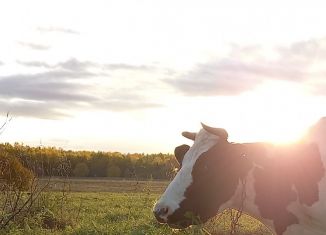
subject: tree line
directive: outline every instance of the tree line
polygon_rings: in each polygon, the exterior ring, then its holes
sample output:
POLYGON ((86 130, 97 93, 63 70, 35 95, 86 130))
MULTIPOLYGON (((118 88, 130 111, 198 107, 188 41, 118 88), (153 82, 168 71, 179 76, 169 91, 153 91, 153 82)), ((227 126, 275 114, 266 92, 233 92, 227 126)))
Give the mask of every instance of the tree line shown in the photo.
POLYGON ((118 177, 140 179, 171 179, 175 173, 175 170, 178 165, 173 155, 160 153, 156 154, 132 153, 128 153, 124 154, 119 152, 87 151, 80 151, 64 150, 60 148, 50 147, 32 147, 22 144, 17 143, 13 144, 3 143, 0 146, 0 152, 4 153, 10 156, 18 158, 22 164, 36 175, 40 177, 56 176, 83 177, 118 177))

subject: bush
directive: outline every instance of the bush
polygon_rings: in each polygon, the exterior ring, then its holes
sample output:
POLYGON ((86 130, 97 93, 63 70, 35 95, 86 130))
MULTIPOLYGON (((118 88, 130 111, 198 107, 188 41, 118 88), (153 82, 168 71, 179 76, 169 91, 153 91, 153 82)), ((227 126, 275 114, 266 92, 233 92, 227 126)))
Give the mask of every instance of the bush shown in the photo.
POLYGON ((85 177, 89 175, 89 169, 87 164, 83 162, 79 163, 77 163, 73 171, 74 176, 81 177, 85 177))
POLYGON ((121 171, 120 167, 115 165, 111 165, 111 166, 109 165, 107 169, 107 177, 120 177, 122 172, 121 171))
POLYGON ((0 179, 4 180, 5 184, 11 187, 16 190, 25 190, 29 189, 30 186, 34 177, 33 173, 22 165, 20 161, 15 157, 14 156, 10 156, 6 153, 0 152, 0 179))

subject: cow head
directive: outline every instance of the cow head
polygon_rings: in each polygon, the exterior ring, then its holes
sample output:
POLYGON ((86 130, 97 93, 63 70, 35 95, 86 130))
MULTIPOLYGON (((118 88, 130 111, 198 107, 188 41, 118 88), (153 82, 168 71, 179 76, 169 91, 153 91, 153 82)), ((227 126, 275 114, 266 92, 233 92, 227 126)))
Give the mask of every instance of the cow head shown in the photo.
POLYGON ((175 177, 154 207, 153 211, 155 216, 159 222, 168 224, 172 227, 179 228, 183 228, 201 222, 205 222, 219 211, 220 206, 231 198, 239 181, 239 174, 229 174, 234 171, 238 171, 238 167, 242 161, 236 161, 235 157, 239 158, 239 154, 234 152, 234 148, 228 148, 232 144, 227 141, 228 135, 224 129, 208 127, 202 123, 203 129, 198 133, 184 132, 182 135, 195 141, 192 146, 182 145, 175 149, 175 155, 180 164, 181 168, 175 177))

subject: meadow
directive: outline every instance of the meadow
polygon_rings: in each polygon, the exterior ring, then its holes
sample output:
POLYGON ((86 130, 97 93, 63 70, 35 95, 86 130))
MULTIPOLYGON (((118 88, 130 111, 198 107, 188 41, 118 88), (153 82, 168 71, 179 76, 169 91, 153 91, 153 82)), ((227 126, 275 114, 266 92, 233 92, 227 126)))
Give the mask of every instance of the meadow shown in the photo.
MULTIPOLYGON (((52 180, 47 192, 42 195, 42 200, 46 201, 46 208, 42 208, 42 213, 35 216, 26 217, 23 224, 19 226, 12 224, 4 230, 0 230, 0 234, 78 234, 82 235, 93 234, 122 234, 139 235, 146 234, 150 235, 165 234, 206 234, 223 235, 230 234, 230 212, 227 211, 217 216, 203 226, 193 226, 185 230, 174 230, 165 225, 158 224, 153 216, 151 211, 154 204, 167 185, 169 181, 142 181, 115 179, 115 180, 103 178, 98 179, 90 178, 80 178, 64 180, 57 178, 52 180)), ((240 222, 236 234, 243 235, 267 235, 271 234, 267 228, 257 221, 245 215, 241 215, 240 222)))

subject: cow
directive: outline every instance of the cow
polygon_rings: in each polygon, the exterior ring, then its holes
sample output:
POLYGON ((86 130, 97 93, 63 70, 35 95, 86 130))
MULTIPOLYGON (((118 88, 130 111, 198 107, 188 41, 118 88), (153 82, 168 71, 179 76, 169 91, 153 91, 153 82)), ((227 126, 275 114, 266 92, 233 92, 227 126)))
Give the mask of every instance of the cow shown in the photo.
POLYGON ((164 192, 153 208, 153 212, 159 223, 167 223, 170 227, 180 229, 195 224, 204 223, 217 214, 228 208, 237 209, 253 217, 257 218, 272 230, 275 235, 326 235, 326 179, 325 175, 326 157, 326 118, 322 118, 319 122, 312 127, 305 137, 295 143, 286 145, 279 145, 268 143, 233 143, 228 141, 228 134, 226 130, 221 128, 215 128, 202 124, 202 128, 198 133, 182 132, 183 136, 194 141, 192 146, 182 145, 175 148, 175 156, 180 165, 179 171, 164 192), (189 214, 198 218, 194 220, 189 214))

